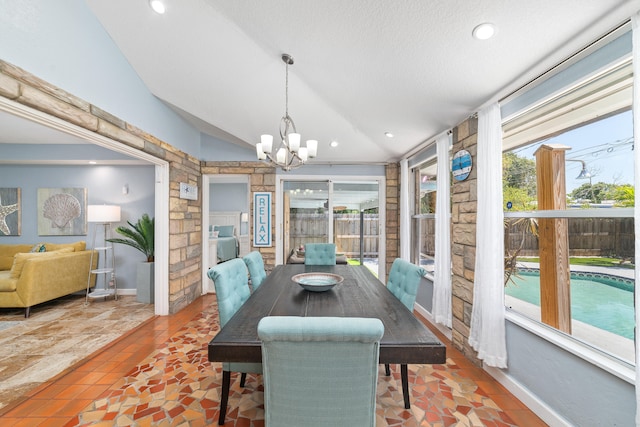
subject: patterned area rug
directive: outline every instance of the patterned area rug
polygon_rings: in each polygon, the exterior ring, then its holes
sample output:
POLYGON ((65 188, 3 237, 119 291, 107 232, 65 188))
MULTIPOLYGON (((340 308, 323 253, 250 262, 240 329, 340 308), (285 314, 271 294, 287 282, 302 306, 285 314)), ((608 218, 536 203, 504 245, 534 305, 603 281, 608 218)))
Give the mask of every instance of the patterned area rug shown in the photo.
POLYGON ((17 321, 0 321, 0 331, 2 331, 21 324, 21 322, 17 321))
MULTIPOLYGON (((110 389, 104 398, 95 401, 69 423, 66 427, 108 423, 112 425, 143 426, 194 426, 217 425, 222 374, 220 363, 211 364, 207 359, 207 344, 219 330, 215 303, 193 319, 179 332, 149 356, 128 375, 110 389)), ((409 365, 409 380, 412 393, 410 410, 404 410, 399 367, 392 365, 392 375, 387 377, 384 372, 384 365, 380 367, 377 397, 377 426, 487 426, 506 427, 516 425, 473 381, 460 375, 462 370, 449 359, 446 365, 409 365)), ((239 387, 239 375, 233 374, 225 426, 264 426, 263 384, 261 376, 248 375, 244 389, 239 387)))
POLYGON ((120 296, 118 300, 92 301, 85 307, 85 295, 74 294, 32 307, 30 318, 24 318, 24 309, 0 309, 0 409, 20 398, 29 391, 54 377, 148 319, 154 316, 154 305, 137 303, 134 296, 120 296), (4 324, 12 327, 3 328, 4 324))

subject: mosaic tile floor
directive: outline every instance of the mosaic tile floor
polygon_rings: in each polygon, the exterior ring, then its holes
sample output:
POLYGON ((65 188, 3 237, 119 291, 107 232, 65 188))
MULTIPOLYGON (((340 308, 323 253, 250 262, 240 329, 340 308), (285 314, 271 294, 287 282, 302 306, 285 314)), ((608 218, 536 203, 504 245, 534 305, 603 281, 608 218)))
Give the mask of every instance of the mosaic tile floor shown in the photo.
POLYGON ((0 330, 0 408, 5 407, 33 389, 45 383, 145 321, 154 316, 153 305, 136 302, 135 296, 120 296, 116 302, 112 299, 91 301, 85 306, 85 295, 74 294, 32 307, 30 318, 24 318, 24 309, 0 309, 0 330))
MULTIPOLYGON (((207 359, 207 344, 218 331, 218 319, 215 301, 204 308, 127 374, 115 383, 64 425, 68 427, 93 425, 136 426, 194 426, 217 425, 221 377, 221 364, 211 364, 207 359)), ((388 377, 384 375, 384 366, 380 367, 377 404, 377 426, 493 426, 497 427, 545 425, 512 397, 505 398, 504 404, 522 419, 514 420, 491 396, 503 396, 508 394, 482 372, 475 368, 462 357, 456 361, 449 356, 446 365, 409 365, 409 380, 412 393, 410 410, 404 410, 400 381, 399 366, 392 366, 392 375, 388 377)), ((226 426, 264 426, 264 419, 262 376, 248 375, 245 388, 240 388, 238 377, 234 373, 229 399, 226 426)))

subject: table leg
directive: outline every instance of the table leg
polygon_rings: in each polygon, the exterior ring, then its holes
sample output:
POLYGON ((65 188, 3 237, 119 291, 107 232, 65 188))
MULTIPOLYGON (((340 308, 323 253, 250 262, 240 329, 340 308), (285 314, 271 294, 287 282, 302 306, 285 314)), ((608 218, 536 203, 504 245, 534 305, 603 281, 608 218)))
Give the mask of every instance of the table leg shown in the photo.
POLYGON ((223 370, 222 392, 219 411, 219 418, 218 425, 224 425, 226 413, 228 402, 228 398, 230 386, 230 380, 231 372, 229 371, 223 370))
POLYGON ((401 364, 401 376, 403 393, 404 399, 404 403, 405 409, 410 409, 410 405, 408 381, 408 369, 407 364, 401 364))

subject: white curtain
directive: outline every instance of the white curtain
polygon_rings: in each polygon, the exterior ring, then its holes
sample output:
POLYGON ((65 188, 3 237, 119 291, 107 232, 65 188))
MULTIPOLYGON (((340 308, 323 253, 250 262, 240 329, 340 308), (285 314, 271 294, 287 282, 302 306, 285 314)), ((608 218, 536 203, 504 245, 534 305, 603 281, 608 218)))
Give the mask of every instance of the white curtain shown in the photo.
POLYGON ((401 168, 400 187, 400 258, 410 261, 411 240, 411 216, 409 196, 409 176, 408 159, 403 159, 400 163, 401 168))
MULTIPOLYGON (((634 142, 640 141, 640 13, 637 13, 631 17, 632 29, 633 57, 633 128, 634 142)), ((640 290, 636 283, 635 290, 635 334, 636 398, 636 425, 640 425, 640 333, 639 329, 640 309, 640 290)), ((638 256, 640 253, 640 238, 638 232, 640 221, 640 197, 639 192, 635 192, 635 198, 634 221, 636 230, 635 237, 635 275, 636 279, 640 278, 640 266, 638 256)), ((634 150, 634 184, 636 189, 640 188, 640 147, 634 150)))
POLYGON ((432 312, 435 322, 440 323, 450 328, 452 324, 451 289, 451 256, 450 233, 450 167, 449 150, 451 143, 451 135, 447 133, 436 138, 437 160, 437 188, 436 199, 435 232, 434 288, 432 302, 432 312))
POLYGON ((505 331, 504 286, 503 280, 504 266, 502 171, 502 141, 501 118, 499 106, 496 102, 478 112, 477 158, 476 162, 477 182, 476 255, 472 313, 469 343, 478 353, 478 358, 484 361, 487 365, 500 368, 506 368, 507 362, 505 331))

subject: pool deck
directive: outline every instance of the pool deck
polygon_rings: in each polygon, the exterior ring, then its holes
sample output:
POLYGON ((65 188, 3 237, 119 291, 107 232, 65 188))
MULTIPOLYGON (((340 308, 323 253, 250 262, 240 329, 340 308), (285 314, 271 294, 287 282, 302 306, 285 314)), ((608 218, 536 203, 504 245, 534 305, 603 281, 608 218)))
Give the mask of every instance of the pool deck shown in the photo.
MULTIPOLYGON (((621 277, 629 279, 634 280, 635 273, 635 269, 631 268, 613 267, 588 266, 582 265, 570 265, 570 271, 575 272, 585 272, 605 274, 621 277)), ((527 262, 519 262, 516 264, 520 267, 529 268, 535 268, 539 269, 539 263, 527 262)))
MULTIPOLYGON (((572 336, 583 341, 588 342, 591 346, 595 342, 599 343, 598 347, 604 351, 612 354, 632 364, 635 359, 635 348, 633 340, 623 337, 576 320, 572 320, 572 336)), ((570 265, 570 271, 577 272, 598 273, 616 276, 634 280, 635 270, 629 268, 570 265)), ((509 296, 505 294, 505 302, 507 306, 524 315, 541 323, 540 314, 540 307, 509 296)), ((529 268, 539 268, 539 263, 519 262, 518 266, 529 268)))

